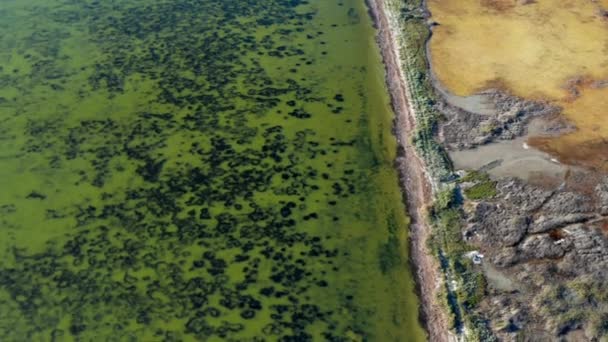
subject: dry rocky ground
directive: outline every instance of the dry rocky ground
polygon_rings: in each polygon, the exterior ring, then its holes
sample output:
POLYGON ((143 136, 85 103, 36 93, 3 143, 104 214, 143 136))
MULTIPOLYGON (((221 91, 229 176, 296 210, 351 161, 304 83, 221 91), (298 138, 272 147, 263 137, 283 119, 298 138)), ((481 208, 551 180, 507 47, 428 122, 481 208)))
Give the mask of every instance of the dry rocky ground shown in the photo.
MULTIPOLYGON (((462 233, 465 241, 484 255, 482 268, 487 279, 486 297, 475 309, 489 320, 491 329, 500 340, 512 341, 598 341, 608 336, 608 290, 605 286, 608 276, 608 177, 597 172, 566 165, 568 171, 563 179, 554 179, 540 175, 526 181, 515 177, 502 177, 484 181, 491 191, 467 197, 467 190, 480 184, 473 182, 460 183, 464 200, 462 233)), ((554 118, 559 109, 543 103, 521 100, 497 91, 489 91, 485 95, 492 99, 497 110, 490 115, 475 114, 446 103, 437 106, 446 118, 440 130, 440 138, 448 150, 469 149, 499 140, 512 139, 526 134, 526 124, 532 118, 554 118)), ((545 125, 542 134, 553 134, 573 128, 560 120, 546 120, 552 124, 545 125)))

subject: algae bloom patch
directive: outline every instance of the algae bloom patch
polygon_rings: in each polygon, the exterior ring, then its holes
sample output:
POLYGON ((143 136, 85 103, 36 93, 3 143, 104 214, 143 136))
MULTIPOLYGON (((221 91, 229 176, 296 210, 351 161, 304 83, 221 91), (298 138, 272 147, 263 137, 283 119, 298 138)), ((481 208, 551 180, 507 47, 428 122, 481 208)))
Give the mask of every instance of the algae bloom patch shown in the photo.
POLYGON ((447 89, 458 95, 469 95, 491 87, 501 87, 515 95, 526 98, 547 100, 562 107, 564 116, 578 128, 576 132, 557 138, 534 140, 536 145, 557 155, 563 161, 604 168, 608 167, 605 163, 608 159, 608 150, 602 141, 608 136, 608 90, 606 86, 608 79, 608 1, 569 0, 565 1, 549 0, 527 1, 505 0, 468 0, 464 1, 430 0, 428 5, 433 18, 439 25, 434 27, 430 45, 430 54, 434 74, 447 89), (580 152, 581 148, 588 152, 580 152))
POLYGON ((390 131, 392 118, 372 26, 362 0, 120 0, 116 1, 10 0, 0 2, 0 210, 0 341, 218 341, 420 340, 425 337, 418 323, 417 305, 407 261, 407 223, 393 163, 396 147, 390 131))

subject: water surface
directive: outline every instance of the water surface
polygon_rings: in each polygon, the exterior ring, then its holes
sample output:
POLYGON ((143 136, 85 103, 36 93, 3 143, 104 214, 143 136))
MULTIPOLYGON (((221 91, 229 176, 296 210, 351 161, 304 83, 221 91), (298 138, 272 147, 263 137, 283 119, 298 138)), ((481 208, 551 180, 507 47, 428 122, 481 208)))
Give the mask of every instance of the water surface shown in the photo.
POLYGON ((339 340, 416 341, 423 339, 407 258, 407 223, 393 165, 396 147, 391 131, 391 115, 373 30, 362 0, 114 0, 3 0, 0 9, 0 149, 0 341, 116 341, 131 340, 154 341, 206 340, 273 341, 339 340))

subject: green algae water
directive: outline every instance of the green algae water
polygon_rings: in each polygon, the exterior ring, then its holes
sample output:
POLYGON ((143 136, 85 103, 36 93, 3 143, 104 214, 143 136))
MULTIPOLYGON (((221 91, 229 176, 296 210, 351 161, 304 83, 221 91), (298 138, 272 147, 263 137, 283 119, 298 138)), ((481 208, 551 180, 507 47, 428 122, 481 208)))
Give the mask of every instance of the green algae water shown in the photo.
POLYGON ((418 308, 407 258, 407 223, 393 165, 396 147, 391 131, 392 117, 371 23, 362 0, 4 0, 0 1, 0 295, 0 341, 420 341, 426 338, 418 323, 418 308))

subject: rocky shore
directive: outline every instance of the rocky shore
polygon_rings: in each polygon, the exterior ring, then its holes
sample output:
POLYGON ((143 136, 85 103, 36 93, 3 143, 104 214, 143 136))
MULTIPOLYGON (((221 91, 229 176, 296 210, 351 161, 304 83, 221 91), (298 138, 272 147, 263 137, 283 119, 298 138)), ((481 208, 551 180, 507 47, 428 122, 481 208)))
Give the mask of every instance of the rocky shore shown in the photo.
POLYGON ((412 27, 431 30, 434 24, 422 1, 367 0, 378 29, 378 41, 381 46, 395 115, 395 130, 401 149, 397 163, 406 197, 407 209, 411 219, 411 250, 422 307, 421 312, 431 341, 466 340, 495 341, 598 341, 608 337, 608 292, 604 285, 608 278, 608 177, 598 171, 565 164, 528 146, 525 142, 528 136, 554 136, 576 129, 559 115, 561 109, 545 102, 516 98, 503 89, 489 89, 467 99, 454 97, 433 80, 424 47, 429 37, 412 31, 412 27), (486 160, 473 162, 461 157, 457 168, 443 158, 442 149, 455 157, 465 153, 485 155, 486 160), (522 144, 519 149, 491 149, 513 140, 522 144), (408 45, 410 35, 416 35, 420 46, 408 45), (515 162, 502 164, 508 153, 515 162), (413 60, 421 56, 425 62, 413 60))
POLYGON ((519 336, 526 336, 536 340, 551 340, 592 341, 606 335, 606 321, 608 317, 608 294, 603 285, 608 278, 608 243, 606 238, 608 230, 608 179, 586 171, 578 171, 557 186, 535 185, 516 178, 505 177, 495 180, 496 194, 480 199, 466 199, 464 205, 464 216, 466 223, 462 232, 467 242, 484 256, 483 263, 495 270, 492 274, 485 273, 487 280, 487 296, 476 309, 488 318, 496 335, 503 340, 514 340, 519 336), (500 286, 504 278, 514 286, 500 286), (581 189, 581 180, 589 182, 581 189))
MULTIPOLYGON (((446 119, 440 126, 441 130, 439 136, 447 149, 464 149, 476 147, 500 140, 509 140, 524 135, 527 131, 527 125, 532 118, 554 116, 560 109, 543 102, 525 100, 510 96, 499 90, 491 89, 478 94, 493 105, 492 110, 482 114, 470 111, 451 104, 444 100, 439 102, 437 107, 439 111, 445 115, 446 119)), ((559 127, 556 123, 544 129, 546 134, 553 134, 564 131, 567 127, 564 123, 559 127)))

